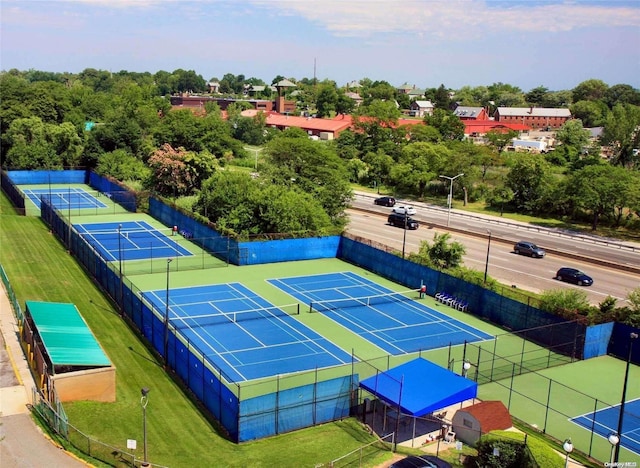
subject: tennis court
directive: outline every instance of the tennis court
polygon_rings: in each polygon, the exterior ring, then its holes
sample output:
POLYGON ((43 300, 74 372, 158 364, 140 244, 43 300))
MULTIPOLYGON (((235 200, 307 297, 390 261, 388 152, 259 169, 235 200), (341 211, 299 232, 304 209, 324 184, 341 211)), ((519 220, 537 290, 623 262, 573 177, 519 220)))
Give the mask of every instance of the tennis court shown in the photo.
POLYGON ((67 188, 63 189, 57 188, 52 189, 23 189, 22 191, 37 208, 40 209, 40 200, 41 196, 51 197, 51 204, 57 209, 62 210, 66 209, 105 208, 108 206, 81 188, 67 188))
POLYGON ((435 310, 416 300, 418 295, 416 290, 397 293, 352 272, 335 273, 267 280, 272 284, 302 302, 310 305, 310 311, 320 312, 341 325, 389 353, 394 355, 432 349, 469 342, 494 339, 492 336, 435 310))
POLYGON ((82 237, 90 244, 108 261, 142 260, 140 259, 189 256, 193 255, 190 251, 180 245, 170 237, 171 231, 167 229, 166 233, 157 229, 143 221, 128 221, 130 222, 110 223, 73 224, 73 226, 82 237))
MULTIPOLYGON (((169 289, 169 319, 171 326, 179 329, 182 334, 217 364, 232 382, 251 380, 274 375, 329 367, 351 362, 351 356, 294 318, 299 311, 299 303, 277 307, 239 283, 221 284, 169 289)), ((164 311, 166 307, 167 289, 144 292, 143 296, 158 310, 164 311)))
MULTIPOLYGON (((620 404, 608 407, 570 419, 571 421, 591 431, 592 430, 606 439, 612 433, 617 433, 618 424, 620 412, 620 404)), ((625 448, 639 455, 640 455, 640 399, 630 401, 626 401, 623 421, 622 432, 620 439, 620 445, 625 448)))

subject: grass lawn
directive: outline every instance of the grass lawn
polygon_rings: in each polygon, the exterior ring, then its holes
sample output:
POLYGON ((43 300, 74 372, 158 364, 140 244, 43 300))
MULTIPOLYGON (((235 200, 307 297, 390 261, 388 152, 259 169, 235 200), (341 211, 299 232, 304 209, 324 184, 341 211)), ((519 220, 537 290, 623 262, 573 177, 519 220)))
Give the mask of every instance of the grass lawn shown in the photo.
MULTIPOLYGON (((6 271, 21 306, 28 300, 74 303, 117 369, 117 399, 116 403, 76 402, 63 405, 71 424, 87 435, 125 451, 127 439, 136 439, 138 443, 137 456, 142 459, 142 412, 140 404, 140 388, 151 388, 147 410, 148 457, 151 462, 167 466, 194 466, 311 467, 324 464, 375 439, 354 419, 343 420, 258 441, 239 445, 225 440, 216 424, 208 420, 182 390, 164 371, 153 355, 121 318, 110 302, 74 259, 48 230, 38 217, 17 216, 6 198, 3 193, 0 197, 0 262, 6 271)), ((366 465, 373 466, 391 458, 390 452, 379 451, 366 465)))

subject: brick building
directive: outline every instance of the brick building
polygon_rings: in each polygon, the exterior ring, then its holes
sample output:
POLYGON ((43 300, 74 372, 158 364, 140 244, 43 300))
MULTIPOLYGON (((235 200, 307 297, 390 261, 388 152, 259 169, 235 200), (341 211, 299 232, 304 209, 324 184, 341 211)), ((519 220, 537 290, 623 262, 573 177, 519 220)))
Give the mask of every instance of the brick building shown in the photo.
POLYGON ((572 117, 569 109, 557 108, 537 108, 533 107, 525 108, 499 107, 494 114, 495 121, 503 123, 515 123, 524 125, 534 129, 555 129, 559 128, 572 117))

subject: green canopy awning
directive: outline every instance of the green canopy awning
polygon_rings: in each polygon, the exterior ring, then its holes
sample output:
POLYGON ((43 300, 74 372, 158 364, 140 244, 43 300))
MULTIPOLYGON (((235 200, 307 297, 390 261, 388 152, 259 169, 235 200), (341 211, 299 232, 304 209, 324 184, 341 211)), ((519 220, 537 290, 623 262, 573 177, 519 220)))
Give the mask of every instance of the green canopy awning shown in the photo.
POLYGON ((111 366, 110 362, 74 304, 26 301, 27 314, 31 316, 53 365, 58 366, 81 366, 88 367, 111 366))

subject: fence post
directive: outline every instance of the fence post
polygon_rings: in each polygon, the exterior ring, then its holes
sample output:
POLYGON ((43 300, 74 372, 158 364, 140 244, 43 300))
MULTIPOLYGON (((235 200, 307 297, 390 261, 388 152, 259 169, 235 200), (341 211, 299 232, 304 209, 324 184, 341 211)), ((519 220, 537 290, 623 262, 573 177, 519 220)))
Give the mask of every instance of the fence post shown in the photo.
POLYGON ((512 363, 512 372, 510 382, 509 393, 508 404, 507 409, 510 410, 511 398, 513 390, 513 384, 515 372, 516 363, 512 363))
POLYGON ((546 403, 545 416, 543 428, 543 433, 546 433, 546 429, 549 409, 551 392, 552 383, 552 379, 549 379, 549 383, 547 401, 546 403))

